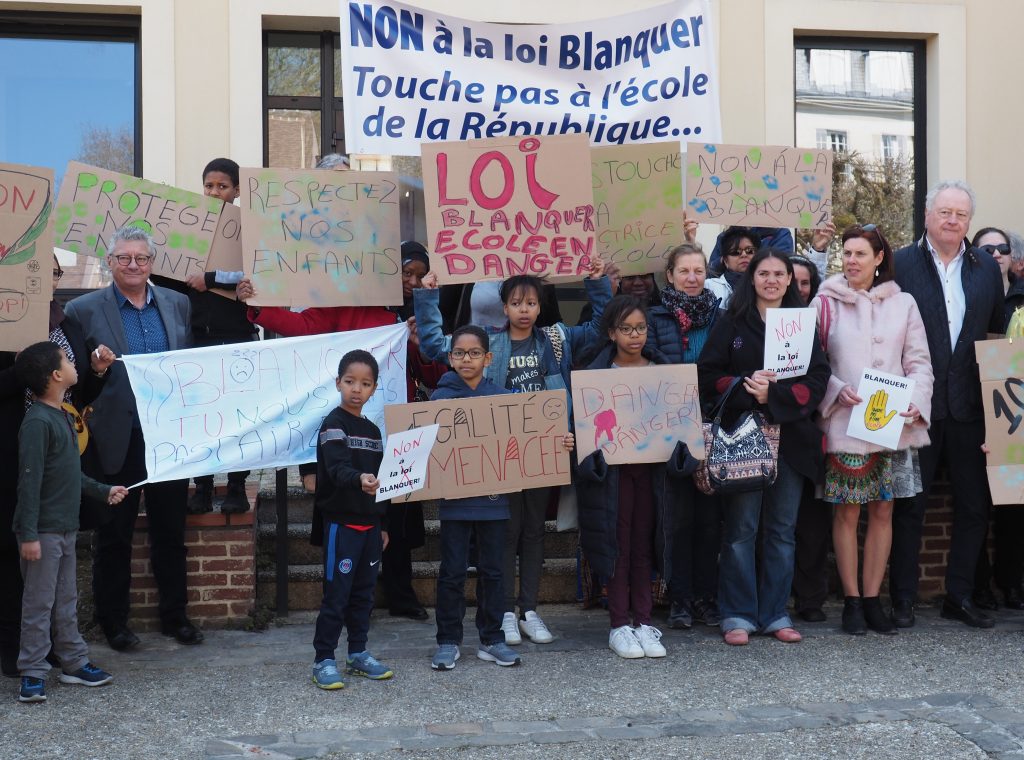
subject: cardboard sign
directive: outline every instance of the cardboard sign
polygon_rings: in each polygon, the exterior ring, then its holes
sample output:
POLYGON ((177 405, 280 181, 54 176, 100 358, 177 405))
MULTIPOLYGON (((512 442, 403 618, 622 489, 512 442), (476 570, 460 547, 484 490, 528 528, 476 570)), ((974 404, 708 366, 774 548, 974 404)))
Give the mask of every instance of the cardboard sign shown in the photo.
POLYGON ((57 201, 54 224, 56 246, 86 256, 105 257, 108 252, 108 241, 116 230, 125 226, 138 226, 150 233, 157 250, 151 273, 182 281, 192 273, 204 273, 224 204, 221 200, 174 187, 71 161, 68 165, 57 201))
POLYGON ((408 494, 425 487, 429 456, 437 436, 439 425, 436 424, 390 434, 384 445, 384 456, 377 476, 379 481, 375 501, 379 502, 408 494))
POLYGON ((899 415, 909 409, 915 382, 911 379, 864 368, 856 393, 863 401, 852 408, 847 433, 851 437, 881 446, 891 450, 897 450, 906 419, 899 415))
POLYGON ((421 147, 427 227, 433 267, 441 285, 507 278, 516 274, 529 274, 556 280, 582 280, 588 273, 591 258, 596 255, 593 193, 590 178, 590 150, 586 135, 574 135, 493 139, 425 144, 421 147))
MULTIPOLYGON (((213 244, 206 263, 206 272, 222 271, 227 272, 242 272, 241 213, 240 208, 230 203, 225 203, 221 214, 213 244)), ((235 300, 235 292, 217 288, 212 288, 210 292, 235 300)))
POLYGON ((242 270, 252 281, 256 295, 247 302, 253 306, 323 307, 336 306, 400 305, 402 301, 398 175, 392 172, 373 172, 253 168, 240 171, 243 257, 242 270))
POLYGON ((13 164, 0 163, 0 351, 18 351, 33 343, 47 340, 49 305, 52 298, 53 240, 52 215, 54 176, 52 169, 13 164))
POLYGON ((683 242, 682 157, 678 141, 593 148, 591 152, 596 231, 599 255, 607 262, 617 265, 621 276, 626 276, 665 271, 667 253, 683 242))
POLYGON ((985 436, 989 451, 987 458, 987 473, 993 504, 1024 504, 1024 339, 1006 340, 982 340, 975 343, 981 379, 982 394, 985 411, 985 436))
POLYGON ((698 391, 697 367, 691 363, 642 367, 575 371, 572 375, 573 415, 579 461, 600 448, 609 464, 667 462, 677 442, 685 442, 694 458, 704 459, 704 441, 698 391))
POLYGON ((686 183, 687 206, 699 221, 728 225, 811 228, 820 228, 832 219, 832 151, 776 146, 757 146, 689 143, 687 152, 686 183))
POLYGON ((816 311, 814 307, 766 309, 766 331, 764 355, 764 368, 775 372, 778 380, 806 375, 812 354, 816 325, 816 311))
POLYGON ((520 491, 526 488, 568 484, 570 480, 570 455, 563 447, 563 438, 568 432, 568 410, 565 392, 561 390, 388 405, 384 409, 387 430, 399 431, 439 424, 439 430, 430 458, 425 488, 402 497, 400 501, 481 496, 520 491))
POLYGON ((281 467, 315 461, 317 436, 324 418, 341 400, 335 384, 339 360, 349 351, 362 348, 373 354, 381 369, 376 392, 363 407, 363 415, 383 429, 385 404, 404 400, 406 393, 406 351, 409 329, 403 324, 376 328, 148 354, 122 356, 134 394, 145 442, 145 454, 149 483, 232 471, 281 467))

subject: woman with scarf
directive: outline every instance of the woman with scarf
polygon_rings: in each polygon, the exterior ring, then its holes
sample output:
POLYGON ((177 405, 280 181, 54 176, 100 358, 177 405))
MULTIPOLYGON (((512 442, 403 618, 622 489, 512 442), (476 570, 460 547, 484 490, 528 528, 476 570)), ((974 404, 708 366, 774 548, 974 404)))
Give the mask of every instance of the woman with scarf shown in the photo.
MULTIPOLYGON (((720 623, 717 605, 717 571, 720 534, 719 499, 699 492, 690 478, 682 486, 683 498, 679 506, 679 517, 674 538, 672 572, 668 584, 671 602, 668 623, 671 628, 690 628, 694 620, 715 627, 720 623)), ((685 243, 670 251, 666 261, 666 286, 660 293, 661 304, 650 308, 646 346, 664 355, 670 363, 695 364, 721 308, 720 299, 706 287, 706 258, 699 243, 685 243)))
POLYGON ((724 309, 728 308, 733 291, 747 269, 754 255, 761 246, 761 239, 752 229, 743 227, 730 227, 719 237, 722 253, 722 263, 724 267, 722 275, 707 281, 707 288, 722 301, 720 308, 724 309))
MULTIPOLYGON (((0 352, 0 459, 5 463, 0 478, 0 670, 7 676, 16 677, 20 637, 22 586, 18 544, 11 527, 16 504, 18 473, 18 432, 26 410, 34 400, 31 394, 16 378, 14 368, 15 352, 0 352)), ((84 338, 65 317, 63 310, 55 299, 50 304, 48 339, 63 348, 78 372, 79 382, 65 398, 65 402, 71 403, 80 411, 98 395, 107 369, 116 356, 108 347, 100 345, 90 352, 86 347, 84 338)), ((54 258, 52 275, 54 291, 63 273, 58 261, 54 258)))

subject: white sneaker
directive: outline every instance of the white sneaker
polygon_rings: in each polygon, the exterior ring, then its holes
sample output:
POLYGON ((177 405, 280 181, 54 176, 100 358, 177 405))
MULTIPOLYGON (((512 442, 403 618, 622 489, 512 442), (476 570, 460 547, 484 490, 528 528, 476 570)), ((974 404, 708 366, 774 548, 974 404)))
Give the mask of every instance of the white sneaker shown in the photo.
POLYGON ((549 643, 553 640, 553 636, 544 622, 535 611, 527 611, 525 614, 525 619, 519 621, 519 627, 522 633, 531 640, 536 643, 549 643))
POLYGON ((621 657, 629 659, 640 658, 644 657, 644 650, 640 644, 635 631, 628 624, 611 630, 609 637, 609 646, 615 653, 621 657))
POLYGON ((667 653, 664 647, 660 642, 663 633, 658 629, 649 625, 641 625, 635 629, 636 637, 646 657, 664 657, 667 653))
POLYGON ((518 645, 522 643, 522 639, 518 628, 516 616, 514 612, 506 612, 503 616, 501 627, 505 637, 505 643, 509 645, 518 645))

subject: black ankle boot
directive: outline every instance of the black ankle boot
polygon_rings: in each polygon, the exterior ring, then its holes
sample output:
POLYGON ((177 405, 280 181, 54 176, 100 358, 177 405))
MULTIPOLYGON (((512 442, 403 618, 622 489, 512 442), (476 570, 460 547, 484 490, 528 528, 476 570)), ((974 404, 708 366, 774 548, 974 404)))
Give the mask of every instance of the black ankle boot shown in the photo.
POLYGON ((869 629, 878 633, 890 635, 898 633, 896 627, 892 620, 882 607, 879 597, 863 597, 863 613, 866 624, 869 629))
POLYGON ((228 481, 227 492, 221 507, 222 514, 234 514, 247 512, 251 506, 246 495, 244 481, 240 483, 228 481))
POLYGON ((864 612, 861 597, 855 597, 847 596, 845 598, 844 609, 842 615, 842 630, 847 633, 853 635, 862 635, 866 634, 866 629, 864 612))
POLYGON ((212 501, 213 493, 212 483, 197 482, 195 486, 195 491, 189 498, 186 505, 186 510, 188 514, 205 514, 213 511, 212 501))

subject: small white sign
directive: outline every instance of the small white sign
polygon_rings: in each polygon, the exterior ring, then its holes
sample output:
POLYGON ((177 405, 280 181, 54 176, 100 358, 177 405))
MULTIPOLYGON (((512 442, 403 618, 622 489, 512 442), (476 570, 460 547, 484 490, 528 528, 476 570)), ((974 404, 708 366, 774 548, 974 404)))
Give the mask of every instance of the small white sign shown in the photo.
POLYGON ((906 418, 899 415, 909 409, 915 382, 910 379, 865 368, 856 393, 863 401, 852 408, 847 434, 851 437, 875 444, 896 451, 906 418))
POLYGON ((438 433, 439 425, 434 424, 388 435, 384 449, 384 455, 378 475, 379 483, 376 496, 376 503, 404 495, 425 488, 429 457, 438 433))
POLYGON ((764 368, 775 372, 778 380, 806 375, 811 358, 816 325, 816 310, 813 306, 805 308, 770 308, 766 310, 766 328, 764 362, 764 368))

